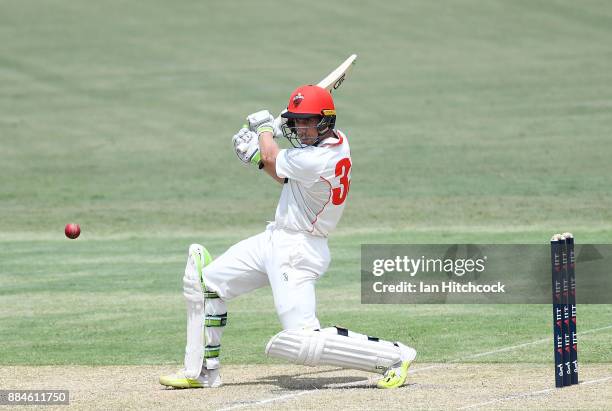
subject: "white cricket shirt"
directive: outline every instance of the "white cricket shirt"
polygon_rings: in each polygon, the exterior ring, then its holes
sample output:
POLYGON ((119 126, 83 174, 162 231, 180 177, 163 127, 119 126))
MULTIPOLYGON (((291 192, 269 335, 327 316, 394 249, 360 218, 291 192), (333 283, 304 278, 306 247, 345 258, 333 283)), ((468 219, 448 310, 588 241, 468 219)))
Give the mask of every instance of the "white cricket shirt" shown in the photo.
POLYGON ((279 177, 289 179, 283 187, 275 215, 275 226, 286 230, 305 232, 316 236, 325 237, 335 228, 341 217, 345 206, 350 185, 351 162, 349 145, 346 136, 338 130, 333 130, 337 138, 331 137, 324 140, 317 146, 312 146, 280 150, 276 159, 276 172, 279 177))

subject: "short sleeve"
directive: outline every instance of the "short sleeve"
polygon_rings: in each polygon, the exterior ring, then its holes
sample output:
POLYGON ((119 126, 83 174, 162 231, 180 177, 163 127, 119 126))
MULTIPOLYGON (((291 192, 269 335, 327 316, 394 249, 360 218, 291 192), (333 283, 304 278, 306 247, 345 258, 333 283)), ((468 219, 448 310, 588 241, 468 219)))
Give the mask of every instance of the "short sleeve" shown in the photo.
POLYGON ((295 180, 307 186, 310 186, 319 180, 326 163, 326 158, 318 152, 315 147, 309 147, 305 148, 285 149, 279 151, 276 160, 276 172, 279 177, 295 180))

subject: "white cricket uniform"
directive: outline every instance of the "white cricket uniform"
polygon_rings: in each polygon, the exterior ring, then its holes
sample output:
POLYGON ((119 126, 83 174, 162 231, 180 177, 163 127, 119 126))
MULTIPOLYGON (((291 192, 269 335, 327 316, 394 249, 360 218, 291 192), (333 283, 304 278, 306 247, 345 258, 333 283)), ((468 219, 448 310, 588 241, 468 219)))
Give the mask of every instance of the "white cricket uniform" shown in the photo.
POLYGON ((203 280, 208 289, 216 292, 224 301, 269 284, 271 287, 278 316, 284 329, 301 328, 321 328, 316 315, 315 282, 327 269, 331 259, 326 238, 340 220, 349 190, 351 165, 350 152, 346 136, 339 131, 335 131, 335 137, 327 138, 317 146, 280 150, 276 160, 276 171, 278 176, 286 179, 276 211, 275 220, 268 225, 265 231, 237 243, 203 269, 203 280))

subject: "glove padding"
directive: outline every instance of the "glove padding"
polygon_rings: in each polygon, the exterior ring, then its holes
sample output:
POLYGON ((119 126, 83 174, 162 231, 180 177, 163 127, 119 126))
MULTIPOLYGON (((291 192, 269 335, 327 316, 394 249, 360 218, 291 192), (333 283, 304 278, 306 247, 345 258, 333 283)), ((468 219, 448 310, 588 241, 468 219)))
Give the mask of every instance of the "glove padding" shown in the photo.
POLYGON ((273 117, 268 110, 262 110, 251 114, 247 116, 247 120, 248 124, 250 130, 254 132, 258 135, 263 132, 267 131, 273 133, 274 138, 283 137, 282 128, 282 124, 284 119, 281 118, 278 120, 273 117))
POLYGON ((259 166, 261 169, 261 161, 258 143, 258 135, 245 126, 238 131, 232 138, 234 149, 239 159, 245 164, 252 163, 259 166))

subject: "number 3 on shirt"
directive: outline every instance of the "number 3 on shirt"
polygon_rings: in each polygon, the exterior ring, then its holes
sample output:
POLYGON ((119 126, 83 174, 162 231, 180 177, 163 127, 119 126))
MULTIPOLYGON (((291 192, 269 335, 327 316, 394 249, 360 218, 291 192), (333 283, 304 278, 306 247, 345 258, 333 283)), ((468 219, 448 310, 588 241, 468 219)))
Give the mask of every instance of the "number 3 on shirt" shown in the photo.
POLYGON ((348 176, 352 165, 349 157, 341 159, 336 165, 335 170, 335 176, 339 177, 340 187, 332 188, 332 203, 335 205, 341 205, 346 199, 350 186, 350 181, 348 176))

